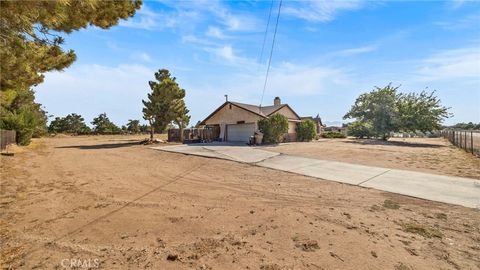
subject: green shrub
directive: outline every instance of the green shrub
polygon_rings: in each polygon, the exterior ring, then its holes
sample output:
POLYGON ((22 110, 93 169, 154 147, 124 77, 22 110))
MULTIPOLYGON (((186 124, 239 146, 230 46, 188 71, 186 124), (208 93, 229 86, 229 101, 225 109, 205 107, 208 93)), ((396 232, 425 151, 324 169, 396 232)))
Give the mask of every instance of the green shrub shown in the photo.
POLYGON ((334 131, 330 131, 322 133, 322 137, 325 138, 346 138, 346 137, 343 133, 334 131))
POLYGON ((351 136, 358 138, 369 138, 375 135, 374 134, 374 133, 372 124, 367 122, 356 121, 351 123, 348 126, 348 135, 351 136))
POLYGON ((80 135, 83 134, 89 134, 91 131, 89 127, 84 123, 84 118, 80 115, 73 113, 63 117, 56 117, 50 124, 48 128, 49 132, 54 133, 68 133, 80 135))
POLYGON ((285 116, 279 114, 275 114, 267 118, 264 119, 259 122, 259 129, 263 134, 263 143, 277 143, 281 141, 282 135, 288 132, 288 118, 285 116))
POLYGON ((38 125, 37 119, 35 113, 27 109, 23 109, 17 113, 15 112, 4 112, 1 119, 0 128, 8 130, 16 130, 16 143, 19 145, 28 145, 35 132, 38 125))
POLYGON ((298 123, 296 130, 297 132, 297 140, 300 141, 310 141, 314 138, 316 137, 316 127, 315 123, 312 120, 308 119, 298 123))

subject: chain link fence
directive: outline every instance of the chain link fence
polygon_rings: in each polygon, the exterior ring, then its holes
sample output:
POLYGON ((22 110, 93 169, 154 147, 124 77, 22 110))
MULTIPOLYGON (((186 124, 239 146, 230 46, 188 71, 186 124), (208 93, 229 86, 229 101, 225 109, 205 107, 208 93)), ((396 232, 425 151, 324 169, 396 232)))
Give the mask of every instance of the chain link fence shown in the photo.
POLYGON ((8 145, 17 143, 16 142, 16 131, 10 130, 0 130, 0 150, 5 150, 8 145))
POLYGON ((477 156, 480 156, 480 130, 444 130, 440 132, 441 136, 449 140, 453 144, 458 147, 477 156))

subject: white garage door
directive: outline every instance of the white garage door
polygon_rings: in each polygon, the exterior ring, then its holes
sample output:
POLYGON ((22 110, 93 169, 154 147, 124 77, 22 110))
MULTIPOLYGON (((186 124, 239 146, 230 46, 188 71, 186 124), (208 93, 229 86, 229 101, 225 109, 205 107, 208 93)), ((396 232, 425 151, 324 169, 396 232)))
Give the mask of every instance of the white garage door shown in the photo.
POLYGON ((250 137, 254 135, 255 125, 254 123, 248 123, 244 124, 237 124, 227 125, 227 141, 231 141, 248 142, 250 137))

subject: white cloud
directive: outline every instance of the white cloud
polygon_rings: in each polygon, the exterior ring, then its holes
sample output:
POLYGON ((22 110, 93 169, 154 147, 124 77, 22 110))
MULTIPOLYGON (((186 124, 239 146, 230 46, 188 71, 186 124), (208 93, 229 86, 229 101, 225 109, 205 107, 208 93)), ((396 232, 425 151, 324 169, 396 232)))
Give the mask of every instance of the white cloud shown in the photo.
POLYGON ((215 38, 220 39, 225 39, 226 37, 225 35, 220 28, 211 26, 207 29, 206 36, 215 38))
POLYGON ((477 28, 480 24, 480 15, 478 14, 471 14, 464 17, 454 21, 443 21, 435 22, 434 24, 441 27, 446 30, 461 30, 471 28, 477 28))
POLYGON ((353 48, 342 50, 334 53, 332 54, 344 56, 349 56, 366 53, 372 52, 376 50, 377 48, 378 47, 374 45, 371 45, 367 46, 355 48, 353 48))
POLYGON ((471 47, 473 48, 468 48, 448 50, 437 53, 421 61, 420 66, 417 72, 420 80, 428 81, 460 79, 475 79, 478 83, 480 76, 480 47, 471 47))
POLYGON ((131 58, 138 61, 149 62, 153 61, 152 60, 149 54, 148 54, 144 52, 134 52, 133 54, 132 52, 131 58))
POLYGON ((338 13, 342 11, 352 10, 356 10, 362 7, 365 2, 360 0, 332 0, 328 1, 308 0, 310 1, 290 2, 286 2, 282 12, 284 14, 315 22, 326 22, 334 20, 338 13))
POLYGON ((159 25, 158 21, 161 16, 162 15, 151 10, 144 2, 141 8, 141 9, 137 11, 134 17, 129 19, 125 21, 120 21, 119 25, 125 27, 142 29, 146 29, 149 30, 159 25))
POLYGON ((208 47, 203 49, 212 54, 222 64, 233 66, 249 70, 252 70, 258 66, 254 59, 238 56, 234 49, 231 45, 224 45, 226 46, 214 47, 208 47))
MULTIPOLYGON (((349 83, 348 74, 343 70, 327 67, 318 66, 296 65, 289 63, 285 63, 271 68, 268 79, 265 96, 274 95, 272 96, 293 97, 297 98, 300 97, 321 94, 333 89, 337 89, 344 86, 349 83)), ((246 98, 245 102, 254 103, 259 101, 263 87, 266 73, 262 70, 261 72, 255 72, 251 71, 247 73, 239 74, 234 75, 225 79, 219 87, 223 89, 228 89, 230 94, 240 95, 241 98, 246 98)))
POLYGON ((120 26, 139 29, 150 30, 162 30, 176 28, 180 28, 191 29, 201 18, 200 14, 196 10, 188 9, 176 9, 172 11, 163 11, 159 12, 152 9, 144 2, 141 9, 137 11, 134 17, 127 20, 119 23, 120 26))

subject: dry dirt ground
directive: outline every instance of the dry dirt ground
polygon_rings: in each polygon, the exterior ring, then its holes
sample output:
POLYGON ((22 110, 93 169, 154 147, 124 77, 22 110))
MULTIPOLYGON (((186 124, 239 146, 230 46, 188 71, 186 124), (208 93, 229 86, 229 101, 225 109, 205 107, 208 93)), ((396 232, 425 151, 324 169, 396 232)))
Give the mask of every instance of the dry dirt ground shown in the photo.
POLYGON ((386 142, 376 140, 336 139, 321 139, 317 141, 306 143, 288 143, 273 147, 266 147, 267 150, 305 157, 346 162, 388 168, 419 171, 428 173, 449 175, 480 179, 480 158, 476 157, 470 153, 456 147, 443 138, 393 138, 386 142))
POLYGON ((32 146, 12 157, 1 157, 0 240, 0 265, 7 269, 68 269, 72 268, 109 269, 383 269, 401 270, 414 269, 480 269, 480 210, 432 202, 334 182, 322 181, 298 175, 222 160, 210 159, 156 151, 136 143, 129 137, 100 137, 47 138, 35 141, 32 146))

